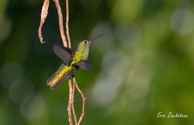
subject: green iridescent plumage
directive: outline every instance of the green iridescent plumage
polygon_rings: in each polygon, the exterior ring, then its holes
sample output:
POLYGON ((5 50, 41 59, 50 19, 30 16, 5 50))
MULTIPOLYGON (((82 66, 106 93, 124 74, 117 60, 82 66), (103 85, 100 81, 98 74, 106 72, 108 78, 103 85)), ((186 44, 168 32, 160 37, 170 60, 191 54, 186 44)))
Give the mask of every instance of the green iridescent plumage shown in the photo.
POLYGON ((89 64, 87 60, 88 59, 89 51, 90 44, 97 38, 103 35, 103 34, 96 37, 91 40, 84 40, 79 43, 77 49, 75 53, 71 50, 68 48, 63 47, 55 45, 54 44, 53 49, 55 53, 60 59, 64 61, 65 64, 62 64, 56 72, 45 82, 47 82, 47 86, 48 84, 52 90, 53 89, 57 87, 59 85, 66 79, 70 77, 76 73, 79 68, 86 70, 88 70, 89 66, 89 64))
MULTIPOLYGON (((89 66, 89 64, 87 62, 89 51, 89 47, 91 42, 86 40, 82 41, 81 41, 78 46, 77 51, 76 50, 75 54, 71 53, 68 54, 71 55, 72 55, 72 59, 71 62, 64 62, 67 64, 69 63, 69 65, 67 65, 62 64, 58 70, 47 80, 47 84, 53 89, 57 87, 59 84, 72 75, 80 68, 87 70, 89 66)), ((60 53, 56 51, 55 51, 57 55, 64 59, 65 58, 61 57, 61 53, 60 53)), ((57 49, 61 48, 62 49, 62 47, 58 47, 57 49)), ((60 50, 62 51, 64 50, 60 50)), ((67 60, 69 60, 68 58, 67 60)))

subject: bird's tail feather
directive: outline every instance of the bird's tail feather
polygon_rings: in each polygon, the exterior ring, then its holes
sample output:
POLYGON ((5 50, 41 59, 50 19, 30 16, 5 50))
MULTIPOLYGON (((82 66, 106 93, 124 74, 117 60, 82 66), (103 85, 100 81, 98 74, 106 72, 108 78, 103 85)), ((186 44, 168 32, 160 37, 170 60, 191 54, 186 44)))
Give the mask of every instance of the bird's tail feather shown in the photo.
POLYGON ((58 87, 63 81, 64 80, 66 79, 64 78, 58 78, 57 75, 59 75, 60 71, 61 72, 65 65, 63 63, 56 72, 50 77, 49 78, 46 82, 48 86, 50 86, 51 89, 54 89, 58 87))
POLYGON ((63 63, 58 70, 46 81, 48 86, 50 86, 51 89, 54 89, 58 87, 64 80, 71 76, 76 72, 78 68, 77 67, 73 67, 67 72, 62 75, 62 77, 58 78, 57 75, 59 75, 63 69, 65 65, 63 63))

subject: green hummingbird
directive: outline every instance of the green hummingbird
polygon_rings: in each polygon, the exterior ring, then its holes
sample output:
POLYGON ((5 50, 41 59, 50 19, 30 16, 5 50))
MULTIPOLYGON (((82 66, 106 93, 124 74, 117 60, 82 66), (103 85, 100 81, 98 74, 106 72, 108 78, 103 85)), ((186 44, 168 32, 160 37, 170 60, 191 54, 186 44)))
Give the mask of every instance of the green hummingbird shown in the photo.
POLYGON ((83 69, 84 70, 88 70, 90 66, 87 60, 88 60, 89 50, 90 44, 97 38, 102 36, 103 34, 100 35, 90 40, 84 40, 79 43, 77 48, 76 52, 73 52, 73 50, 68 48, 57 45, 53 45, 53 50, 56 55, 64 62, 54 74, 46 81, 48 86, 50 86, 51 89, 54 89, 58 87, 65 79, 69 78, 76 73, 79 68, 83 69))

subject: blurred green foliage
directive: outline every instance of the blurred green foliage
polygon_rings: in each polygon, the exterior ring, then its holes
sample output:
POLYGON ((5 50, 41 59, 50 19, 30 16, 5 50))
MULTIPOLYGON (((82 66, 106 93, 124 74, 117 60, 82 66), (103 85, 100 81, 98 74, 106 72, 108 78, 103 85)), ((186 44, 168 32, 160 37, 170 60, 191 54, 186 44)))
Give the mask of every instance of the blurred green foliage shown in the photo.
MULTIPOLYGON (((84 92, 87 98, 85 116, 82 122, 83 125, 141 125, 139 124, 148 125, 152 124, 163 125, 194 125, 194 118, 194 61, 194 0, 177 0, 175 1, 165 0, 100 0, 96 1, 88 0, 69 0, 70 8, 70 34, 74 51, 78 42, 84 39, 89 39, 96 35, 104 33, 104 37, 99 39, 91 46, 89 60, 92 68, 88 71, 84 71, 80 70, 76 75, 79 86, 84 92), (169 112, 187 114, 189 118, 157 118, 158 112, 164 112, 167 116, 169 112)), ((54 44, 62 44, 59 30, 57 12, 53 1, 50 2, 49 14, 43 29, 43 36, 46 42, 45 44, 40 44, 37 33, 40 19, 40 14, 43 1, 35 0, 1 0, 0 3, 0 104, 0 125, 39 125, 68 124, 68 120, 66 108, 68 100, 68 88, 67 81, 55 90, 50 90, 46 83, 47 78, 58 69, 62 61, 53 54, 51 47, 54 44)), ((75 106, 78 117, 81 112, 82 101, 80 95, 76 92, 75 99, 75 106)), ((60 0, 64 15, 65 13, 65 0, 60 0)))

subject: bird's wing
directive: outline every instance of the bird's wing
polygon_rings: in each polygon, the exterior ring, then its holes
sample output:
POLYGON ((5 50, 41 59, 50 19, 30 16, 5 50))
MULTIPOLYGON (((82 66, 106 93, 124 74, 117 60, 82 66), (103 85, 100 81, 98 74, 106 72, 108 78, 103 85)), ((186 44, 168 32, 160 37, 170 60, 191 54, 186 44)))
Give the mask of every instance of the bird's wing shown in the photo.
POLYGON ((84 70, 88 70, 90 67, 90 65, 88 61, 86 60, 81 60, 83 61, 79 61, 78 63, 72 64, 76 66, 77 66, 82 69, 84 70))
POLYGON ((63 47, 64 46, 57 45, 53 45, 53 50, 55 53, 65 64, 70 65, 72 61, 72 58, 74 53, 71 49, 63 47))

